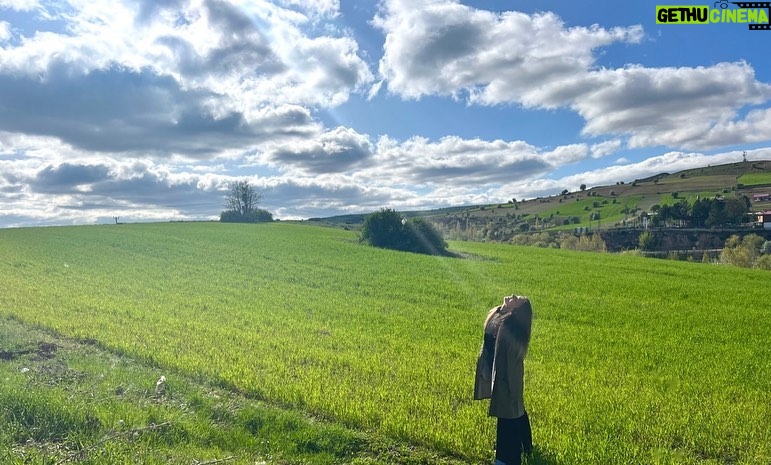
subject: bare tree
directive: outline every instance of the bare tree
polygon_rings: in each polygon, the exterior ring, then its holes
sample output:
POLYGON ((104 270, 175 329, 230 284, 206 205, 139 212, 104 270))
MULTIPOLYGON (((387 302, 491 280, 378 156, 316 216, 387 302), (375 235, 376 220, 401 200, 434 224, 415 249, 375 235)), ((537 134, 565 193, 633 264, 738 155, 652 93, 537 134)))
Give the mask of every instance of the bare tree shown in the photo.
POLYGON ((258 204, 262 199, 263 195, 256 192, 253 186, 246 180, 240 180, 231 183, 229 191, 226 198, 226 206, 229 210, 238 212, 242 215, 247 215, 257 210, 258 204))

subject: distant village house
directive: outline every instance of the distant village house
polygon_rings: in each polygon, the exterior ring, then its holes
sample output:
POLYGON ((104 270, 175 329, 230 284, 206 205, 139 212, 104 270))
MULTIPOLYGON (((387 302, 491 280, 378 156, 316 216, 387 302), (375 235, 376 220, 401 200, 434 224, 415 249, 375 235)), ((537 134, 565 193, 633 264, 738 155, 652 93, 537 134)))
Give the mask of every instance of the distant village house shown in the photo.
POLYGON ((767 211, 763 212, 758 212, 757 215, 757 222, 761 225, 762 225, 764 229, 769 230, 771 230, 771 211, 767 211))
POLYGON ((771 194, 765 193, 760 193, 762 194, 757 194, 753 195, 753 202, 763 202, 771 200, 771 194))

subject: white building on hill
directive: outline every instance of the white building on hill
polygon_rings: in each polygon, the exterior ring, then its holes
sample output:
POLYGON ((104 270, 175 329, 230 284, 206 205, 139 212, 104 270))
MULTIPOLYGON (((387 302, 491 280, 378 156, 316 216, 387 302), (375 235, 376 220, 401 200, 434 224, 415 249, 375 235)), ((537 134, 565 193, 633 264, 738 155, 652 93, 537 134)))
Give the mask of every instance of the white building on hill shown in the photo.
POLYGON ((760 212, 756 213, 757 217, 757 222, 763 226, 765 230, 771 230, 771 211, 767 211, 765 212, 760 212))

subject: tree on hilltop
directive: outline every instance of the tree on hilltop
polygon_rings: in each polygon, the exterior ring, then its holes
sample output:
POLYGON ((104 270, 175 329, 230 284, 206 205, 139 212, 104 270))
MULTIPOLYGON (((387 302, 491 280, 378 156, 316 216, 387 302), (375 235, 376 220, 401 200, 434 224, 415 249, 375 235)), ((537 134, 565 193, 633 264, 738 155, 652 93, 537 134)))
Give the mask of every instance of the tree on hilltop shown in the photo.
POLYGON ((226 197, 226 205, 229 210, 238 212, 242 215, 246 215, 256 209, 258 204, 263 198, 262 194, 256 192, 253 186, 246 180, 233 181, 230 185, 230 189, 226 197))
POLYGON ((272 213, 258 208, 258 204, 262 200, 263 195, 257 192, 248 180, 239 180, 231 183, 229 187, 229 191, 226 197, 226 211, 221 212, 220 219, 221 222, 243 222, 248 223, 273 221, 272 213))

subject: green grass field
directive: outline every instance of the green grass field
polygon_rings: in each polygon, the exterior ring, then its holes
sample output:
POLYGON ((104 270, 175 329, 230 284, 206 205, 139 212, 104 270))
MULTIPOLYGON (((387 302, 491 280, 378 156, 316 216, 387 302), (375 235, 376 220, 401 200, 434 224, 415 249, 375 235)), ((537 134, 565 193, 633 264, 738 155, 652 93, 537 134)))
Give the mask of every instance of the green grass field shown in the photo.
POLYGON ((738 182, 748 187, 759 185, 771 185, 771 173, 749 173, 743 175, 738 178, 738 182))
POLYGON ((552 214, 561 218, 569 218, 575 216, 580 218, 580 222, 555 228, 560 229, 571 230, 577 227, 593 225, 597 226, 597 221, 589 221, 590 213, 599 211, 601 224, 612 225, 623 220, 630 217, 621 212, 624 208, 635 209, 641 200, 641 196, 629 196, 621 198, 615 198, 616 203, 613 203, 615 197, 597 197, 584 197, 580 199, 569 199, 555 205, 551 208, 539 214, 542 217, 547 217, 552 214))
POLYGON ((768 275, 766 271, 623 256, 476 243, 451 243, 450 249, 468 258, 431 257, 370 248, 357 243, 351 231, 285 223, 254 225, 200 223, 91 226, 0 230, 0 315, 89 341, 160 370, 218 385, 274 405, 300 410, 340 425, 460 457, 470 463, 488 463, 492 455, 495 422, 486 416, 486 403, 470 400, 483 316, 507 292, 530 295, 535 311, 532 346, 526 363, 526 398, 538 451, 535 464, 614 463, 754 464, 771 462, 771 404, 767 401, 771 386, 771 309, 767 302, 768 275))

